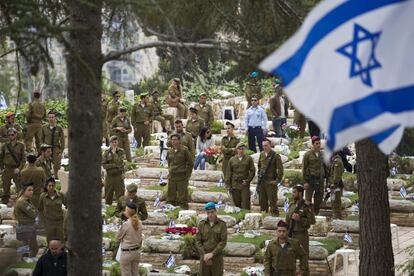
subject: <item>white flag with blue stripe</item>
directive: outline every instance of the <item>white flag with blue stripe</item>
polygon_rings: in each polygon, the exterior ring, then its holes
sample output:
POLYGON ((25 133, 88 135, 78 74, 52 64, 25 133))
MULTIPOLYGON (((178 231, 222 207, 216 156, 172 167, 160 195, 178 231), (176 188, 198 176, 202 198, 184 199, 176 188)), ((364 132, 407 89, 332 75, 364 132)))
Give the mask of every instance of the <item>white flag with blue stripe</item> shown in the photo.
POLYGON ((284 207, 283 208, 285 213, 287 213, 289 208, 289 201, 287 197, 286 198, 284 202, 284 207))
POLYGON ((173 219, 171 217, 169 224, 169 228, 175 228, 176 226, 176 225, 173 219))
POLYGON ((344 236, 343 240, 349 244, 352 244, 353 242, 352 237, 347 233, 345 233, 344 236))
POLYGON ((170 267, 174 266, 175 262, 175 257, 174 255, 170 255, 166 261, 165 264, 166 268, 170 268, 170 267))
POLYGON ((157 193, 157 195, 153 205, 155 206, 153 207, 158 207, 159 206, 161 202, 159 193, 157 193))
POLYGON ((350 143, 370 137, 384 153, 389 153, 398 145, 405 127, 414 126, 414 75, 411 70, 414 63, 414 30, 413 25, 414 1, 400 0, 324 0, 311 12, 298 32, 277 50, 263 61, 259 67, 263 70, 278 76, 282 79, 287 96, 300 111, 318 124, 322 131, 328 135, 327 150, 328 154, 350 143))
POLYGON ((400 193, 401 197, 405 199, 407 195, 407 192, 404 186, 401 186, 400 191, 400 193))

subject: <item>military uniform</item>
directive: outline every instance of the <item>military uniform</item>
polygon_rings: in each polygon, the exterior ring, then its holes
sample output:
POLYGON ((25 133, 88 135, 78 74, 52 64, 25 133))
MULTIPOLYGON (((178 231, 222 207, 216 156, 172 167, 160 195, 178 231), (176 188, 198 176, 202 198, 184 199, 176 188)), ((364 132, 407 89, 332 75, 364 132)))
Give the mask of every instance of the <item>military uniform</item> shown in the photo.
POLYGON ((193 156, 190 152, 186 146, 180 145, 179 149, 170 148, 167 153, 168 168, 169 170, 168 181, 167 202, 168 202, 174 205, 180 205, 183 209, 188 209, 188 202, 189 198, 187 189, 189 184, 189 180, 191 176, 194 161, 193 156))
POLYGON ((215 221, 211 226, 208 219, 201 220, 198 226, 198 232, 196 235, 196 246, 200 256, 200 276, 218 276, 223 275, 223 261, 224 249, 227 243, 227 228, 226 223, 222 220, 217 217, 215 221), (213 252, 212 265, 207 265, 203 259, 205 254, 213 252))
POLYGON ((113 120, 118 114, 119 109, 120 107, 120 103, 114 99, 113 99, 107 104, 106 111, 106 120, 108 136, 110 135, 111 128, 111 124, 113 120))
POLYGON ((124 164, 125 154, 123 149, 117 148, 115 153, 113 153, 111 147, 104 152, 102 160, 102 165, 106 171, 105 184, 105 198, 106 204, 112 204, 113 196, 114 191, 115 193, 116 200, 124 194, 124 164))
POLYGON ((144 147, 149 145, 150 140, 151 128, 151 124, 153 116, 152 109, 150 106, 146 105, 143 106, 140 102, 134 105, 132 112, 131 120, 134 127, 134 136, 137 142, 137 147, 141 147, 141 145, 144 147), (147 125, 143 124, 147 121, 149 124, 147 125))
POLYGON ((134 203, 137 207, 137 213, 141 221, 143 221, 147 219, 148 218, 148 214, 145 202, 145 200, 135 195, 132 199, 127 196, 124 195, 119 198, 117 203, 116 212, 116 216, 121 217, 123 213, 128 202, 130 203, 134 203))
POLYGON ((326 168, 324 164, 323 157, 323 153, 321 150, 317 155, 314 150, 310 150, 305 153, 303 158, 303 162, 302 166, 303 176, 304 180, 309 184, 309 188, 305 192, 305 198, 308 202, 312 202, 312 197, 314 197, 314 211, 316 215, 319 213, 320 206, 322 202, 323 198, 324 190, 324 181, 326 174, 325 172, 326 168))
POLYGON ((245 88, 245 95, 248 106, 249 108, 251 105, 251 99, 254 94, 257 98, 257 100, 260 100, 262 97, 261 90, 261 86, 258 82, 248 81, 245 88))
POLYGON ((32 202, 35 206, 37 209, 39 206, 39 200, 40 196, 43 191, 45 184, 47 180, 46 175, 43 169, 32 164, 29 163, 21 172, 21 182, 24 183, 28 183, 32 182, 34 190, 32 199, 31 200, 32 202))
POLYGON ((23 168, 25 164, 25 147, 23 143, 17 141, 13 146, 10 142, 6 142, 8 143, 2 145, 0 152, 0 167, 5 169, 2 174, 3 194, 2 201, 7 204, 10 197, 10 191, 11 181, 13 178, 13 181, 16 186, 16 191, 19 192, 21 187, 20 179, 20 173, 23 168), (17 175, 14 171, 17 167, 20 171, 17 175), (13 157, 13 153, 16 158, 17 160, 13 157))
POLYGON ((169 95, 167 96, 170 98, 174 101, 178 100, 177 99, 177 97, 181 99, 175 104, 170 106, 177 107, 177 117, 181 119, 183 119, 187 118, 187 112, 188 114, 187 107, 181 102, 182 94, 182 88, 180 85, 178 89, 173 83, 169 86, 168 91, 169 95))
POLYGON ((170 123, 170 127, 173 128, 174 126, 174 116, 172 115, 167 114, 163 114, 163 112, 161 104, 158 100, 153 100, 151 104, 152 109, 153 113, 153 119, 159 121, 161 124, 164 131, 166 127, 166 121, 167 119, 170 123))
MULTIPOLYGON (((183 131, 184 132, 179 133, 177 132, 173 132, 173 134, 179 134, 180 136, 181 145, 186 146, 190 152, 194 157, 195 153, 195 150, 194 141, 191 134, 183 131)), ((171 141, 172 140, 168 140, 167 143, 167 147, 171 147, 172 146, 171 141)))
POLYGON ((231 157, 235 156, 236 152, 236 147, 240 140, 239 138, 235 137, 224 136, 222 139, 221 144, 221 150, 223 154, 222 165, 222 170, 224 177, 226 180, 226 176, 228 163, 231 157))
POLYGON ((65 147, 65 141, 64 132, 62 127, 58 126, 51 127, 50 125, 46 125, 42 127, 41 138, 41 142, 48 145, 52 146, 52 158, 51 160, 53 167, 54 176, 57 177, 59 169, 61 168, 61 164, 62 154, 65 147))
POLYGON ((279 214, 277 203, 278 198, 277 195, 278 192, 277 185, 281 180, 283 176, 283 167, 280 155, 271 150, 267 156, 263 150, 260 154, 258 164, 258 171, 259 176, 263 175, 263 180, 259 188, 259 199, 260 207, 262 212, 268 212, 270 206, 270 212, 275 215, 279 214), (266 170, 269 165, 269 167, 266 172, 266 170), (268 163, 271 161, 271 164, 268 163))
POLYGON ((22 141, 23 139, 23 132, 22 127, 17 123, 13 123, 11 124, 7 122, 2 126, 0 128, 0 141, 1 143, 5 143, 9 141, 8 133, 7 132, 9 128, 13 128, 17 130, 17 135, 18 141, 22 141))
POLYGON ((101 109, 102 127, 102 138, 105 139, 106 142, 108 142, 109 134, 108 127, 106 122, 107 110, 108 106, 108 102, 106 98, 103 98, 101 104, 101 109))
POLYGON ((132 129, 130 121, 126 116, 122 120, 121 116, 117 115, 113 120, 111 124, 111 135, 114 135, 118 137, 118 147, 124 149, 126 157, 126 160, 130 162, 132 161, 131 157, 130 142, 128 137, 128 133, 131 133, 132 129), (126 129, 126 132, 121 132, 120 130, 116 129, 118 127, 122 127, 126 129))
POLYGON ((190 119, 187 120, 186 128, 186 132, 190 133, 192 136, 193 140, 197 140, 195 139, 200 135, 200 131, 202 127, 203 128, 205 124, 204 120, 198 117, 194 120, 190 119))
POLYGON ((58 237, 62 241, 64 241, 64 232, 63 228, 65 213, 63 209, 63 205, 66 205, 65 197, 61 192, 56 191, 55 195, 51 197, 47 191, 41 194, 39 202, 39 210, 42 216, 46 230, 47 241, 49 242, 53 237, 58 237))
POLYGON ((329 175, 328 182, 331 189, 331 201, 333 214, 333 218, 340 219, 342 218, 341 212, 342 208, 341 202, 342 192, 343 187, 342 176, 344 171, 344 167, 343 162, 340 156, 336 154, 331 162, 329 170, 329 175))
POLYGON ((48 179, 52 177, 53 177, 52 170, 51 160, 47 159, 46 160, 43 156, 39 156, 34 164, 38 167, 42 168, 45 174, 46 174, 46 178, 48 179))
POLYGON ((38 99, 34 99, 29 105, 28 111, 26 112, 27 126, 27 131, 25 137, 25 145, 27 151, 31 151, 33 139, 34 136, 35 140, 36 146, 39 151, 41 138, 42 122, 46 117, 46 109, 43 103, 38 99))
POLYGON ((211 105, 207 104, 201 105, 202 104, 197 104, 195 108, 197 109, 199 117, 204 120, 206 126, 211 126, 214 120, 214 114, 211 105))
POLYGON ((251 156, 247 155, 240 157, 237 155, 231 158, 227 167, 226 179, 225 180, 226 186, 231 192, 235 206, 244 209, 250 210, 250 183, 255 175, 255 171, 254 162, 251 156), (247 183, 245 184, 241 183, 244 179, 247 183))
POLYGON ((36 238, 35 220, 38 214, 36 207, 33 204, 30 199, 22 195, 17 201, 13 212, 14 216, 17 221, 16 232, 16 236, 17 240, 23 241, 25 243, 29 245, 31 252, 32 257, 36 256, 38 250, 38 246, 36 238))
POLYGON ((286 215, 286 221, 291 229, 292 225, 293 227, 292 234, 293 232, 292 238, 297 239, 305 250, 308 256, 309 254, 309 240, 308 229, 310 228, 311 224, 315 223, 315 217, 307 204, 302 200, 298 202, 292 202, 289 206, 288 211, 286 215), (300 215, 300 219, 297 221, 293 220, 292 217, 293 213, 295 213, 295 210, 300 203, 300 207, 297 213, 300 215))
POLYGON ((296 260, 299 259, 300 261, 300 269, 302 273, 301 276, 309 275, 308 261, 308 257, 304 249, 296 240, 288 238, 288 239, 282 248, 277 237, 277 239, 271 241, 268 245, 265 252, 264 261, 265 275, 269 275, 271 276, 275 275, 280 276, 296 276, 296 260))

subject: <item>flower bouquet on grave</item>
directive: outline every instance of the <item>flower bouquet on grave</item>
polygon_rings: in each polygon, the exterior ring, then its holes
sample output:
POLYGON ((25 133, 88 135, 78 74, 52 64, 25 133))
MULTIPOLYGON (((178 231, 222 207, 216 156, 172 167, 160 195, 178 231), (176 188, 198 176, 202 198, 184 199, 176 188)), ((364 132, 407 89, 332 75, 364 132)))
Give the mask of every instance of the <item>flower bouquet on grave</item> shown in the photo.
POLYGON ((221 149, 217 148, 208 148, 204 150, 206 163, 207 162, 212 165, 216 165, 222 158, 222 153, 221 149))

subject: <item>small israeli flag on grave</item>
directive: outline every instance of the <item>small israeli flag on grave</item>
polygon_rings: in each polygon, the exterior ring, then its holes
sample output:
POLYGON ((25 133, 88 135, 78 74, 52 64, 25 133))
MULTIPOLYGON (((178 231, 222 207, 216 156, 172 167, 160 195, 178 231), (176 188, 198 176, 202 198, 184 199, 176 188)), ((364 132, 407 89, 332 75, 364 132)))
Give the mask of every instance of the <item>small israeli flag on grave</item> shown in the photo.
POLYGON ((173 228, 177 226, 176 225, 173 219, 170 219, 169 226, 169 228, 173 228))
POLYGON ((407 192, 404 186, 401 186, 400 191, 401 198, 402 197, 405 199, 407 195, 407 192))
POLYGON ((215 206, 216 210, 217 209, 221 208, 223 204, 222 196, 220 193, 219 198, 219 199, 216 205, 215 206))
POLYGON ((156 198, 154 202, 154 207, 158 207, 159 206, 161 201, 160 198, 160 197, 158 192, 156 198))
POLYGON ((222 176, 217 184, 217 187, 223 187, 224 185, 224 181, 222 176))
POLYGON ((164 181, 162 173, 160 174, 159 183, 160 185, 166 182, 164 181))
POLYGON ((353 242, 352 237, 347 233, 345 233, 343 240, 349 244, 352 244, 353 242))
POLYGON ((284 207, 283 208, 285 213, 287 213, 289 208, 289 202, 287 198, 286 198, 284 203, 284 207))
POLYGON ((132 148, 137 148, 137 142, 135 138, 132 138, 131 145, 132 148))
POLYGON ((174 255, 170 255, 166 261, 165 264, 166 268, 171 268, 175 263, 175 257, 174 255))

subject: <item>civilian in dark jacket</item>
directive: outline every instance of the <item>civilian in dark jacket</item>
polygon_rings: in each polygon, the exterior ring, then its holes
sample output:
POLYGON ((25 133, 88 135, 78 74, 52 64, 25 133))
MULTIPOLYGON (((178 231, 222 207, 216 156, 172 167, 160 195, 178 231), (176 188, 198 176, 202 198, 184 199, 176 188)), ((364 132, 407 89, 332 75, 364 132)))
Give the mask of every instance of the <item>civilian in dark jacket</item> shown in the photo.
POLYGON ((57 239, 52 239, 49 243, 49 250, 43 255, 39 259, 33 272, 32 276, 67 276, 67 254, 64 250, 63 245, 61 241, 57 239))
POLYGON ((277 79, 274 83, 275 94, 269 101, 269 107, 272 114, 272 121, 273 127, 277 137, 283 137, 284 133, 282 127, 283 124, 286 124, 288 116, 289 100, 283 95, 283 91, 279 81, 277 79))

